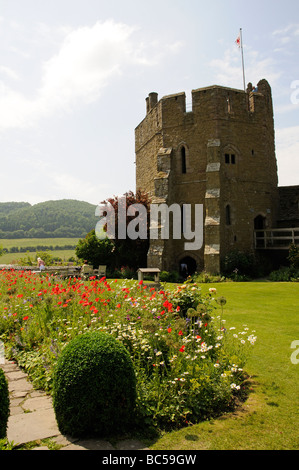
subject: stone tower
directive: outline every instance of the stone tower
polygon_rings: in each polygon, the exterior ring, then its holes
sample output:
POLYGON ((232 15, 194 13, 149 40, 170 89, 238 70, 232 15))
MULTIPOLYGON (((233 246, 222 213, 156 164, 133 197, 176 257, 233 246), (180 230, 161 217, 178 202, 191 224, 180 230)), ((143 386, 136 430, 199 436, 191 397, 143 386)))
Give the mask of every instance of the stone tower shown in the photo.
POLYGON ((254 229, 274 227, 277 219, 278 191, 277 165, 276 161, 273 110, 271 88, 266 80, 261 80, 255 90, 250 83, 246 91, 218 86, 213 86, 192 90, 192 110, 186 110, 186 98, 185 93, 166 96, 159 100, 157 93, 151 93, 146 100, 146 116, 135 130, 136 172, 136 188, 148 192, 152 199, 152 203, 179 204, 204 204, 204 242, 201 249, 187 252, 184 248, 184 239, 151 240, 148 255, 148 267, 157 267, 166 271, 178 270, 182 262, 188 265, 189 271, 202 270, 213 273, 219 272, 221 260, 228 252, 237 249, 244 252, 252 252, 254 248, 254 229))

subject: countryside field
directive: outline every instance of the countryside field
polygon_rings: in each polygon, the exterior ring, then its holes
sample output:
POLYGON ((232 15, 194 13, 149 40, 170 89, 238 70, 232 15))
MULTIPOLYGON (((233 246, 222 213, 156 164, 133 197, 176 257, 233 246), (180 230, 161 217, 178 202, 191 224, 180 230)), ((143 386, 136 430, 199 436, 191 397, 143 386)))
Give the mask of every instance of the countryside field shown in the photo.
MULTIPOLYGON (((186 449, 221 450, 299 450, 299 410, 298 401, 299 379, 299 350, 296 357, 296 350, 291 348, 292 342, 299 339, 299 283, 248 282, 250 283, 227 283, 215 284, 218 295, 223 296, 228 300, 223 311, 227 329, 233 325, 237 330, 245 324, 256 331, 257 340, 245 370, 252 376, 252 391, 247 402, 239 411, 211 421, 204 422, 176 432, 168 433, 152 445, 151 449, 162 449, 182 450, 186 449), (292 363, 291 354, 297 361, 292 363)), ((202 285, 202 291, 207 290, 211 285, 202 285)))
MULTIPOLYGON (((25 238, 21 239, 0 239, 0 245, 4 250, 5 248, 9 251, 14 247, 19 247, 19 252, 12 252, 4 253, 0 258, 0 264, 16 264, 18 259, 23 258, 27 256, 27 252, 21 252, 24 247, 34 247, 43 246, 54 247, 59 246, 63 247, 67 245, 76 246, 78 242, 79 238, 25 238)), ((60 257, 63 261, 67 261, 71 257, 75 256, 75 249, 64 249, 66 250, 58 249, 49 251, 52 257, 60 257)), ((34 260, 35 253, 30 251, 28 254, 34 260)))

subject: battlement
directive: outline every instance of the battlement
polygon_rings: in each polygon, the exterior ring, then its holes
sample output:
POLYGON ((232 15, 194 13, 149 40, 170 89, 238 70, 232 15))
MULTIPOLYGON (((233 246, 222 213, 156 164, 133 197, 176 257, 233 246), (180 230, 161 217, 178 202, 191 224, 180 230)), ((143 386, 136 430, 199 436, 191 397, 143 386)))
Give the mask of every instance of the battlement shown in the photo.
POLYGON ((212 119, 230 118, 243 119, 253 115, 257 117, 262 113, 265 118, 265 111, 271 119, 273 116, 273 109, 271 89, 267 81, 263 79, 258 83, 257 87, 253 87, 251 83, 248 84, 246 91, 233 88, 216 85, 195 89, 191 91, 192 99, 192 108, 187 110, 186 105, 186 96, 185 92, 178 93, 164 96, 158 101, 158 93, 150 93, 146 100, 146 116, 157 106, 161 107, 162 118, 169 113, 173 115, 171 121, 175 118, 179 120, 183 118, 186 113, 193 113, 197 118, 212 119))

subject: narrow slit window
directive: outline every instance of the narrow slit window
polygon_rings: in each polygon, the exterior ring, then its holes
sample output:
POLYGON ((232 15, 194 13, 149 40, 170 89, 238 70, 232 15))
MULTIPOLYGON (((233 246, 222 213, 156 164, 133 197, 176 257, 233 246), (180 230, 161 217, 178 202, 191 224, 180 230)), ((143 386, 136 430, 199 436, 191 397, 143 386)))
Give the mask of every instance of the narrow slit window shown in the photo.
POLYGON ((230 163, 230 155, 229 154, 225 154, 225 163, 228 164, 230 163))
POLYGON ((185 174, 186 172, 186 150, 184 146, 183 146, 181 150, 181 157, 182 173, 185 174))
POLYGON ((231 210, 230 205, 227 205, 226 208, 226 225, 231 225, 231 210))
POLYGON ((232 154, 231 157, 231 164, 235 164, 236 163, 236 159, 234 154, 232 154))

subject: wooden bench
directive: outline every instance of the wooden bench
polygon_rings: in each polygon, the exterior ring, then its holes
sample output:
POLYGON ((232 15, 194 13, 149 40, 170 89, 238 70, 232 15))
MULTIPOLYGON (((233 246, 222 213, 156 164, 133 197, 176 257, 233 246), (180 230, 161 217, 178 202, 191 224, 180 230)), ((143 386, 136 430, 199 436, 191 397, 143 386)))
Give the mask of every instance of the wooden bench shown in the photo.
POLYGON ((96 269, 94 270, 94 274, 99 278, 106 277, 106 265, 99 265, 98 269, 96 269))

